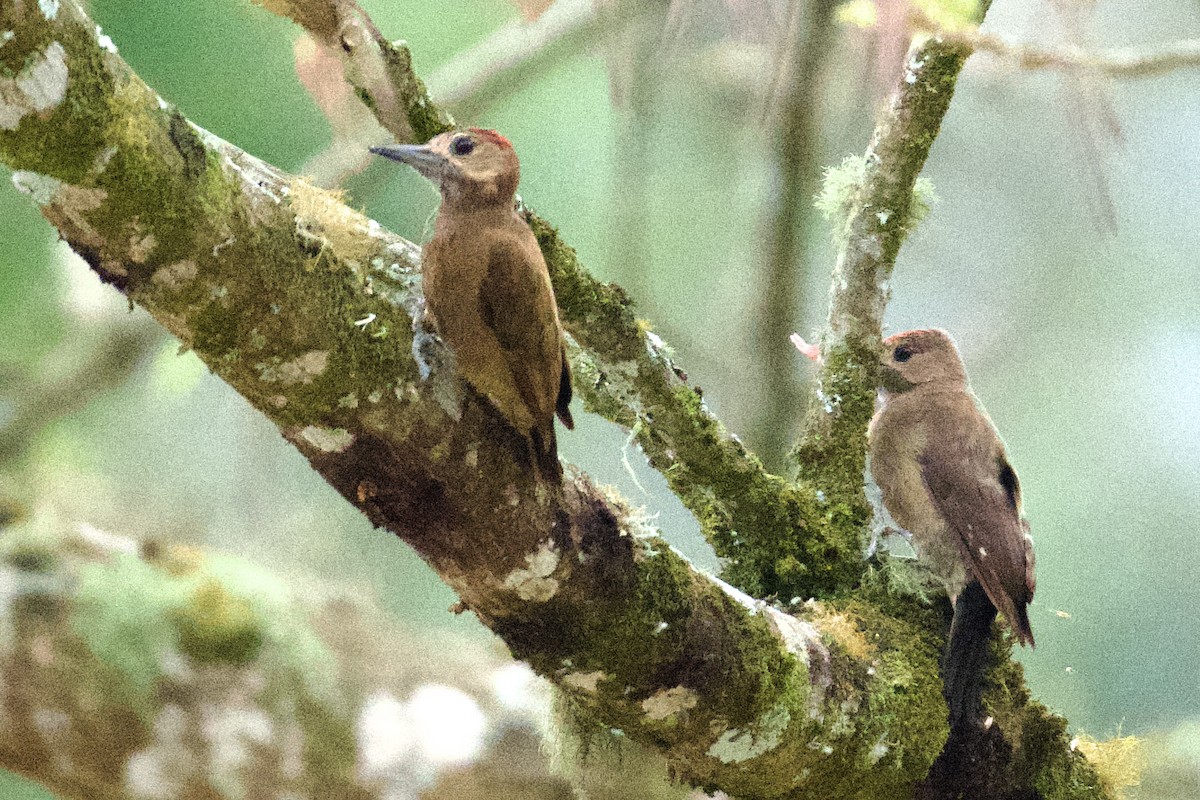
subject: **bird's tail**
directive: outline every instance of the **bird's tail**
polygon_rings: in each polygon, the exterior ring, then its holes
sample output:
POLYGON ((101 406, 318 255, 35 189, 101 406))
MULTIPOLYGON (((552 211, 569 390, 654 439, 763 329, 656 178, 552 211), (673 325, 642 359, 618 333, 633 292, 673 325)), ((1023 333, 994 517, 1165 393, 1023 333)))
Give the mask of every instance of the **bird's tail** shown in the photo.
POLYGON ((964 589, 955 603, 950 635, 942 666, 945 699, 948 705, 951 737, 976 720, 979 711, 982 677, 991 636, 991 627, 998 611, 978 581, 971 581, 964 589))
POLYGON ((551 423, 544 432, 536 428, 532 430, 530 440, 531 459, 542 478, 552 484, 561 483, 563 472, 561 463, 558 458, 555 432, 552 419, 551 423))

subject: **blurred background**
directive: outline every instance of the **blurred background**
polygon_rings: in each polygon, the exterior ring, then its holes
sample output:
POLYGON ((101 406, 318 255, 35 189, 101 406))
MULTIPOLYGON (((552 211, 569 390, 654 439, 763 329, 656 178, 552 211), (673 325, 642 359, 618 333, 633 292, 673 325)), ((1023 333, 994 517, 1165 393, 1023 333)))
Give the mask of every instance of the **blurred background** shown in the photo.
MULTIPOLYGON (((1200 797, 1200 554, 1200 264, 1200 68, 1183 68, 1143 79, 1018 68, 1012 60, 981 53, 970 60, 925 171, 939 200, 901 252, 892 284, 889 331, 938 326, 955 334, 978 392, 1005 437, 1022 481, 1038 554, 1037 651, 1020 653, 1034 695, 1092 737, 1138 734, 1149 740, 1150 765, 1138 798, 1200 797)), ((909 38, 905 10, 881 3, 869 28, 871 6, 776 0, 693 0, 654 4, 561 0, 539 17, 546 3, 493 0, 363 0, 384 35, 408 40, 419 73, 462 123, 497 128, 521 155, 523 199, 560 229, 595 276, 624 285, 721 419, 778 470, 796 432, 812 367, 786 340, 793 329, 813 341, 822 325, 834 252, 829 227, 811 208, 822 170, 865 149, 877 110, 895 79, 909 38)), ((0 500, 28 503, 36 514, 142 538, 202 544, 235 553, 299 582, 314 574, 376 597, 389 614, 430 635, 487 643, 492 637, 472 616, 447 613, 455 598, 413 554, 342 501, 264 419, 74 257, 0 167, 0 500)), ((348 201, 411 240, 426 238, 437 196, 415 173, 362 158, 364 144, 387 140, 345 97, 297 26, 243 1, 92 0, 91 12, 139 75, 194 122, 283 169, 346 189, 348 201)), ((1139 48, 1200 36, 1200 7, 1190 0, 995 1, 984 30, 1012 43, 1139 48)), ((669 540, 706 569, 719 568, 691 518, 613 425, 576 412, 579 430, 561 436, 562 455, 648 510, 669 540)), ((47 796, 0 772, 0 798, 47 796)))

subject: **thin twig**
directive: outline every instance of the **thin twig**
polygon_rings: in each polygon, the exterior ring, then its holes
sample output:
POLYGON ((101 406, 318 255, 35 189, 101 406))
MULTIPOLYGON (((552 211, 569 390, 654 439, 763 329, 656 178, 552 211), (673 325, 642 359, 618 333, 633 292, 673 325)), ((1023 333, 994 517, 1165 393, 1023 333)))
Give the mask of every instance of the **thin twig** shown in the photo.
POLYGON ((1035 45, 1009 43, 992 34, 975 33, 950 35, 980 52, 986 52, 1025 70, 1045 69, 1092 70, 1117 78, 1141 79, 1155 77, 1178 70, 1200 68, 1200 39, 1187 39, 1152 47, 1127 47, 1092 52, 1076 47, 1048 48, 1035 45))
POLYGON ((567 58, 575 57, 592 43, 614 32, 615 14, 601 13, 593 0, 559 0, 534 22, 514 22, 502 27, 477 44, 459 53, 448 62, 431 73, 426 83, 430 94, 441 105, 468 119, 476 118, 487 108, 502 100, 527 83, 531 73, 545 71, 567 58))

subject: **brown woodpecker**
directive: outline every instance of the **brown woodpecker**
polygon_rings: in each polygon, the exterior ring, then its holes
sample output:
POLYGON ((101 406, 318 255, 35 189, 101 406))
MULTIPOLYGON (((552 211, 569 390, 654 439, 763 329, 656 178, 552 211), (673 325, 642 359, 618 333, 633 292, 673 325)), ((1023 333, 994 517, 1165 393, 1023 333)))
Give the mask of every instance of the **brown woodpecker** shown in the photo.
POLYGON ((1019 483, 995 427, 970 388, 957 347, 948 334, 940 330, 914 330, 885 339, 882 360, 883 403, 869 425, 870 472, 881 490, 885 507, 897 523, 911 533, 918 556, 945 585, 954 603, 954 617, 942 669, 952 733, 975 718, 991 624, 998 608, 1020 643, 1034 645, 1027 609, 1035 590, 1033 545, 1022 513, 1019 483))
POLYGON ((554 419, 556 413, 568 430, 574 427, 569 407, 572 392, 564 336, 548 271, 534 234, 514 208, 520 169, 518 159, 510 142, 495 131, 473 128, 440 134, 424 145, 393 145, 371 148, 372 152, 411 166, 439 187, 442 200, 433 237, 424 247, 422 267, 427 316, 454 354, 460 375, 478 392, 485 395, 530 444, 538 467, 561 473, 557 458, 554 419))

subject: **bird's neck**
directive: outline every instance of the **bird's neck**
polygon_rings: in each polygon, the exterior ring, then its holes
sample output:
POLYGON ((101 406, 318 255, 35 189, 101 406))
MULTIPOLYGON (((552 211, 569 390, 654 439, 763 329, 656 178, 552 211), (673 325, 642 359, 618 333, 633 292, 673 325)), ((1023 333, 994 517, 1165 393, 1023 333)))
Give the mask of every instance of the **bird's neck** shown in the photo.
POLYGON ((518 221, 512 202, 503 204, 489 203, 460 203, 444 200, 435 225, 435 232, 448 232, 465 227, 473 229, 486 229, 510 226, 518 221))
POLYGON ((919 399, 938 395, 971 394, 969 387, 965 381, 951 380, 939 380, 916 384, 912 384, 903 391, 894 392, 884 391, 884 401, 893 402, 900 399, 919 401, 919 399))

